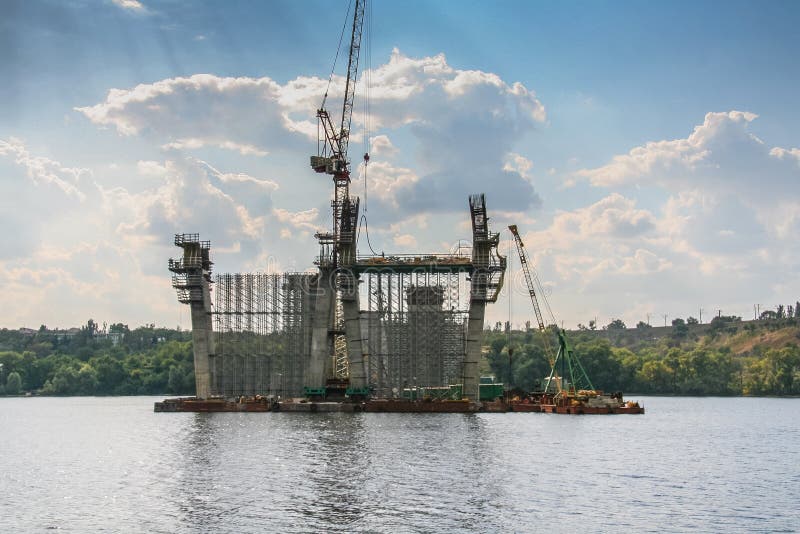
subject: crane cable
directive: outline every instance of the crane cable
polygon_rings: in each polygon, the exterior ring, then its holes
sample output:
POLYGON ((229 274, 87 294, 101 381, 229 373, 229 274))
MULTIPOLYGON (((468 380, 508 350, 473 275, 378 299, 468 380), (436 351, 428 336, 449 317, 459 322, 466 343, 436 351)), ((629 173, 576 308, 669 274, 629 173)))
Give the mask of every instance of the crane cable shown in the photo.
POLYGON ((364 33, 364 40, 366 51, 366 67, 363 71, 362 78, 364 108, 363 109, 364 117, 363 121, 364 131, 362 140, 364 149, 363 174, 364 180, 363 184, 364 190, 364 203, 363 212, 361 216, 356 239, 356 247, 360 238, 361 226, 363 225, 368 246, 373 255, 378 255, 371 244, 369 235, 367 214, 368 210, 368 185, 367 172, 369 160, 369 150, 371 131, 371 85, 372 63, 371 49, 372 21, 372 9, 365 9, 366 25, 366 30, 364 33))
POLYGON ((324 109, 334 74, 339 55, 341 50, 343 39, 348 22, 350 10, 352 6, 352 0, 348 1, 348 7, 342 28, 336 52, 326 88, 320 109, 324 109))

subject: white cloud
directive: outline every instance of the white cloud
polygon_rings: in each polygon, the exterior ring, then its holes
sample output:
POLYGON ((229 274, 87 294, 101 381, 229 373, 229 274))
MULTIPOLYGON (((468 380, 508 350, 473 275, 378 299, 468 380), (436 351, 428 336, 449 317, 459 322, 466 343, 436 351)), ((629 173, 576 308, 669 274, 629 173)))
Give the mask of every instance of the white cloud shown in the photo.
POLYGON ((271 212, 278 221, 289 224, 295 228, 312 232, 320 231, 322 229, 317 220, 319 215, 317 208, 295 212, 290 211, 282 208, 276 208, 271 212))
POLYGON ((80 191, 78 186, 82 178, 87 179, 91 177, 91 172, 87 169, 65 167, 58 162, 46 157, 31 155, 24 144, 19 139, 11 138, 7 141, 0 139, 0 156, 12 158, 16 164, 25 168, 27 176, 32 182, 38 185, 44 184, 53 185, 69 196, 73 196, 82 202, 85 198, 85 194, 80 191))
POLYGON ((561 243, 570 241, 600 238, 617 238, 621 239, 638 237, 654 229, 655 225, 655 217, 650 211, 635 208, 635 200, 624 197, 616 192, 588 206, 569 212, 558 211, 553 218, 552 230, 556 233, 555 238, 561 243))
POLYGON ((685 139, 655 141, 631 149, 628 154, 614 156, 610 163, 599 168, 578 170, 577 175, 588 179, 593 186, 610 187, 630 184, 659 186, 675 192, 696 189, 709 194, 735 194, 748 204, 768 209, 800 193, 800 173, 798 169, 800 149, 770 148, 760 139, 749 131, 749 126, 758 116, 751 112, 730 111, 715 113, 707 113, 702 124, 695 127, 692 133, 685 139))
POLYGON ((367 196, 368 201, 377 199, 385 205, 396 209, 398 206, 397 199, 401 192, 408 190, 420 179, 411 169, 396 167, 387 162, 379 161, 371 161, 367 166, 368 191, 367 196))
POLYGON ((162 148, 166 150, 194 150, 202 148, 205 146, 212 146, 238 152, 242 155, 266 156, 268 152, 260 149, 254 145, 237 143, 231 141, 215 139, 209 139, 189 138, 187 139, 181 139, 162 145, 162 148))
POLYGON ((159 177, 164 176, 167 172, 167 167, 159 162, 150 160, 142 160, 137 162, 137 169, 140 174, 148 176, 155 176, 159 177))
MULTIPOLYGON (((494 73, 451 68, 443 55, 411 59, 394 49, 389 61, 370 72, 371 124, 376 133, 371 144, 377 160, 403 155, 408 171, 398 179, 381 178, 377 190, 398 189, 389 182, 405 185, 389 202, 406 212, 461 210, 468 194, 486 189, 486 183, 494 183, 493 207, 520 210, 537 206, 541 201, 530 183, 514 169, 504 170, 506 155, 522 133, 546 121, 545 109, 533 92, 520 83, 507 83, 494 73), (392 138, 405 140, 400 146, 389 140, 389 132, 402 130, 402 134, 392 138)), ((270 78, 226 77, 198 74, 187 77, 170 78, 128 89, 111 89, 104 101, 94 105, 74 108, 95 124, 113 128, 123 136, 138 135, 151 138, 165 149, 196 150, 213 146, 245 154, 261 156, 285 149, 295 153, 313 146, 319 132, 312 118, 328 85, 327 80, 302 75, 281 85, 270 78)), ((337 124, 336 110, 344 85, 343 77, 334 77, 329 92, 329 104, 337 124)), ((364 117, 358 111, 354 114, 351 144, 359 141, 364 117)))
POLYGON ((397 154, 398 150, 392 143, 388 136, 383 134, 372 137, 370 140, 370 156, 383 156, 388 158, 392 158, 397 154))
POLYGON ((800 166, 800 149, 798 148, 787 149, 776 147, 770 150, 769 155, 782 160, 785 159, 794 159, 800 166))
POLYGON ((121 8, 137 12, 144 12, 145 8, 143 4, 137 0, 112 0, 113 4, 121 8))
POLYGON ((510 152, 506 155, 506 159, 503 168, 504 171, 509 172, 515 172, 524 178, 530 181, 532 177, 530 172, 533 167, 533 162, 527 158, 517 153, 510 152))
POLYGON ((415 237, 409 234, 401 234, 393 237, 393 241, 394 245, 403 249, 407 249, 409 250, 417 248, 417 241, 415 237))

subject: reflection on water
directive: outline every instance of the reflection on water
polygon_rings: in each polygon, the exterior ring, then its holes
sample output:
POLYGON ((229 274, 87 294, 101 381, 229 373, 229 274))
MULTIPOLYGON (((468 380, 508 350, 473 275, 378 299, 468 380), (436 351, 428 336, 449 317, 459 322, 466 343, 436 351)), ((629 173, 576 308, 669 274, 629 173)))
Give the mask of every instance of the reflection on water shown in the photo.
POLYGON ((564 417, 545 414, 153 414, 151 398, 85 398, 81 399, 0 399, 0 532, 57 530, 68 532, 121 531, 170 532, 434 532, 443 531, 502 532, 552 530, 557 532, 594 531, 774 531, 795 529, 800 522, 796 508, 800 493, 800 399, 647 399, 647 416, 564 417))

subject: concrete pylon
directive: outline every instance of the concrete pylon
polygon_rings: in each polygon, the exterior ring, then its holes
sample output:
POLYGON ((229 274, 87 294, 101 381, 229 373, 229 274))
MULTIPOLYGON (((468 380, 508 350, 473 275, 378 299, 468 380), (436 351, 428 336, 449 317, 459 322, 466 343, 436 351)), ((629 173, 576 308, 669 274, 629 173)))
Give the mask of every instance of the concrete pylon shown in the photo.
POLYGON ((333 286, 333 271, 329 268, 320 268, 315 282, 311 284, 312 298, 314 302, 312 320, 311 348, 308 371, 306 375, 305 385, 311 387, 325 387, 327 377, 333 376, 331 359, 332 347, 332 338, 330 332, 333 319, 335 300, 335 290, 333 286))
POLYGON ((190 306, 196 387, 196 398, 205 399, 212 395, 211 360, 215 352, 211 306, 210 286, 211 280, 210 241, 200 241, 199 234, 176 234, 174 244, 184 249, 181 260, 169 259, 169 269, 173 272, 172 283, 177 292, 178 300, 190 306))
POLYGON ((349 364, 349 383, 351 388, 365 389, 368 385, 366 368, 365 367, 364 350, 365 343, 363 339, 361 327, 358 282, 358 278, 349 268, 339 273, 342 290, 342 305, 349 364))

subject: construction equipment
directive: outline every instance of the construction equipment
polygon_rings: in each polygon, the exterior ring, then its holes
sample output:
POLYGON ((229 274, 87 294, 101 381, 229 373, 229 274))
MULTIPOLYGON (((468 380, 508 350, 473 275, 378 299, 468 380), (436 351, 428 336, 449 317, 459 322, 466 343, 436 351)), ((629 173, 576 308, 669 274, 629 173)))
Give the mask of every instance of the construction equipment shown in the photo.
MULTIPOLYGON (((355 237, 358 221, 359 201, 358 197, 350 197, 349 186, 351 181, 348 151, 363 27, 365 7, 365 0, 356 0, 355 3, 341 120, 338 131, 334 126, 331 116, 325 107, 328 94, 326 90, 321 106, 317 111, 318 125, 318 153, 310 157, 311 167, 317 172, 332 175, 335 189, 332 203, 333 215, 333 232, 315 234, 323 247, 320 261, 330 260, 334 268, 341 264, 348 265, 354 261, 355 237), (325 245, 332 245, 325 255, 325 245)), ((369 157, 366 153, 363 160, 368 161, 369 157)))
POLYGON ((522 240, 516 225, 509 225, 509 229, 513 236, 528 289, 544 344, 546 352, 551 368, 544 390, 549 393, 551 384, 555 384, 558 394, 580 391, 594 391, 594 388, 578 357, 574 353, 567 340, 565 332, 556 325, 556 321, 535 271, 531 266, 522 240), (557 354, 553 356, 547 333, 549 329, 553 330, 557 336, 559 348, 557 354), (537 294, 537 288, 551 321, 550 327, 546 327, 542 311, 537 294), (556 372, 560 368, 560 375, 556 372))

